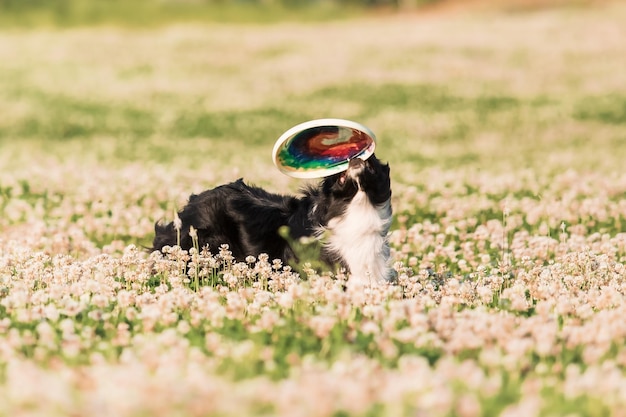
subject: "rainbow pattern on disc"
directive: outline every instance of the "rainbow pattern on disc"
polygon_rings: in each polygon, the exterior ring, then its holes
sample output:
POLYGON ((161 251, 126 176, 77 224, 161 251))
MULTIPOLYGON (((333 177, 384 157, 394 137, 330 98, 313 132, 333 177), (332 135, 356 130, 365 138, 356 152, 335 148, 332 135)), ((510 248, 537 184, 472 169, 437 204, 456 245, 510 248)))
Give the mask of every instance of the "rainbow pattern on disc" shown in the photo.
POLYGON ((285 174, 296 178, 319 178, 342 172, 347 169, 350 160, 357 157, 364 160, 370 157, 374 152, 376 141, 374 133, 366 127, 356 122, 340 119, 319 119, 306 122, 293 127, 284 133, 277 141, 273 150, 273 157, 275 165, 285 174))

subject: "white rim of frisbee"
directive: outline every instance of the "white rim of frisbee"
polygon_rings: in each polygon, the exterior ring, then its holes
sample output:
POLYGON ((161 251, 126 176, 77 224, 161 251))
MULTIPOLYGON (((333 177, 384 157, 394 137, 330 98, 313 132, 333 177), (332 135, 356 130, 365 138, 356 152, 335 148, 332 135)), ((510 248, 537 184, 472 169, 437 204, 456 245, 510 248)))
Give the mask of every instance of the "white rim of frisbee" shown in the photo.
MULTIPOLYGON (((332 175, 347 170, 349 160, 331 167, 305 171, 299 171, 295 169, 288 169, 281 165, 278 160, 278 155, 281 148, 286 142, 299 133, 312 128, 327 126, 334 126, 355 129, 360 131, 372 138, 372 142, 376 147, 376 136, 369 128, 359 123, 350 120, 334 118, 325 118, 321 119, 316 119, 301 123, 287 130, 279 137, 274 146, 272 151, 274 165, 283 173, 294 178, 308 179, 313 178, 320 178, 332 175)), ((354 156, 360 158, 361 154, 354 156)))

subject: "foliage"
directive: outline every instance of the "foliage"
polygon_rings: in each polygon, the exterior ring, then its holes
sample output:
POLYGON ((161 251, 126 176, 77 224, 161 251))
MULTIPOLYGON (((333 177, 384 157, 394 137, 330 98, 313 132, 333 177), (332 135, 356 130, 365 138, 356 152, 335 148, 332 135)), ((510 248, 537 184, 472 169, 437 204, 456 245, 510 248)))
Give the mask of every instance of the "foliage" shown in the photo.
POLYGON ((280 0, 272 1, 240 0, 229 1, 215 0, 133 0, 132 2, 121 0, 1 0, 0 5, 0 22, 6 27, 38 27, 42 26, 69 27, 92 25, 116 25, 138 27, 150 27, 173 23, 196 22, 272 22, 288 20, 315 21, 330 19, 341 19, 359 13, 359 9, 368 4, 360 4, 356 2, 325 2, 317 0, 280 0))

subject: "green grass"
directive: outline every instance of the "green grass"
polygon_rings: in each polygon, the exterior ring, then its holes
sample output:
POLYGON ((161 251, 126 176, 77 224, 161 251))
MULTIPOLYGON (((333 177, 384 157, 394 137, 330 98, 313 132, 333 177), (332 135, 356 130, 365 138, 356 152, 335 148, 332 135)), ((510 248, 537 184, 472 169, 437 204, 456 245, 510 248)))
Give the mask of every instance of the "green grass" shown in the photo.
MULTIPOLYGON (((235 148, 240 140, 256 151, 268 148, 284 127, 306 120, 327 115, 322 108, 340 104, 352 110, 344 113, 344 117, 362 121, 375 120, 382 113, 404 114, 408 123, 414 116, 422 120, 416 128, 427 129, 428 119, 446 120, 445 126, 423 133, 411 131, 409 126, 382 125, 377 133, 387 145, 382 150, 398 162, 419 161, 422 166, 442 165, 455 167, 460 163, 492 163, 498 160, 519 163, 519 158, 543 158, 553 149, 594 154, 609 151, 624 154, 626 146, 619 126, 624 123, 624 97, 613 95, 607 97, 585 96, 577 97, 571 111, 569 102, 557 96, 540 96, 527 98, 494 94, 471 96, 453 93, 450 88, 436 84, 406 85, 393 83, 380 85, 353 84, 324 87, 309 94, 290 96, 288 105, 276 103, 272 106, 246 110, 204 111, 195 103, 186 103, 182 97, 159 98, 149 106, 128 102, 105 101, 92 98, 65 97, 13 87, 16 91, 3 93, 5 102, 20 102, 33 107, 31 111, 0 124, 0 141, 8 142, 14 139, 40 141, 95 140, 105 138, 126 149, 129 142, 140 142, 162 137, 185 141, 194 137, 218 142, 229 141, 235 148), (483 135, 500 135, 503 130, 506 134, 498 138, 496 147, 481 149, 482 143, 477 143, 483 135), (576 127, 574 136, 562 137, 554 133, 560 124, 564 131, 576 127), (424 151, 420 144, 438 149, 436 156, 424 151), (598 126, 603 126, 600 137, 594 137, 598 126), (407 140, 415 145, 408 148, 402 146, 407 140), (503 159, 503 154, 511 152, 503 159)), ((167 160, 170 149, 159 150, 150 148, 144 156, 167 160)), ((593 169, 599 161, 590 159, 581 163, 594 163, 593 169)), ((144 149, 130 153, 139 158, 144 149)))
POLYGON ((611 93, 605 96, 591 96, 576 105, 574 117, 580 120, 600 123, 598 124, 619 125, 626 124, 626 96, 614 93, 611 93))
POLYGON ((58 0, 44 1, 28 0, 24 1, 6 0, 0 4, 0 26, 7 28, 70 27, 101 25, 112 25, 126 27, 156 27, 174 23, 213 22, 226 23, 272 23, 290 20, 309 22, 343 19, 363 13, 363 7, 356 4, 342 4, 329 3, 320 5, 304 2, 291 4, 287 2, 263 3, 251 1, 237 2, 168 1, 138 0, 131 2, 120 0, 58 0))

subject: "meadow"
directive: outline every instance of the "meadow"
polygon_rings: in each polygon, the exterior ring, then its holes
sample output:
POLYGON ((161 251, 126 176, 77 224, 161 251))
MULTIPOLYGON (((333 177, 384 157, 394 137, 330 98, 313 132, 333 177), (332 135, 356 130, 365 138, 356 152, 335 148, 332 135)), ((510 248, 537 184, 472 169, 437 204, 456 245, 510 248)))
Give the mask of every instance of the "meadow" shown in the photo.
POLYGON ((515 12, 391 14, 325 22, 171 24, 137 28, 114 26, 0 30, 0 416, 336 416, 620 416, 626 408, 626 59, 626 6, 610 3, 603 6, 515 12), (190 194, 242 177, 271 191, 295 193, 303 182, 285 177, 271 163, 271 148, 282 132, 299 122, 322 117, 348 118, 369 126, 378 136, 377 156, 391 163, 394 221, 390 237, 398 283, 374 283, 358 291, 343 291, 346 273, 283 265, 261 254, 236 263, 225 247, 187 253, 175 247, 165 255, 148 252, 155 220, 171 220, 190 194))

